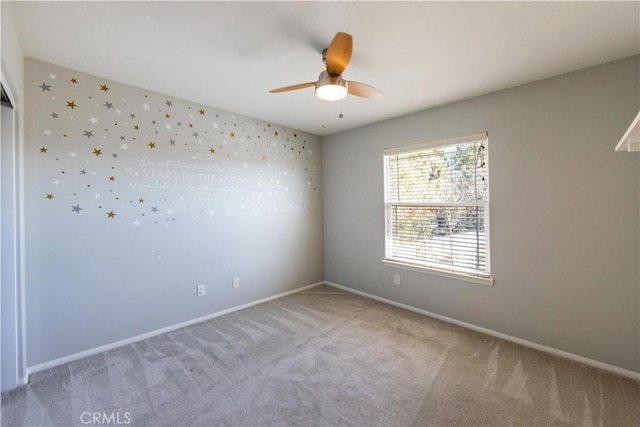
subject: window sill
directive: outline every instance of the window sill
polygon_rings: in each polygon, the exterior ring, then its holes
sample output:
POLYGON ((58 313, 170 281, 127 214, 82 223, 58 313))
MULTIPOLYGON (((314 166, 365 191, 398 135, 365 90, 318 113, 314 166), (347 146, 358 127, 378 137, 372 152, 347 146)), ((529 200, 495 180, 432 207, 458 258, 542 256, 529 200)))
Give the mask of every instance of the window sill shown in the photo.
POLYGON ((466 281, 481 284, 487 286, 493 286, 494 280, 492 277, 484 277, 476 276, 459 272, 447 271, 425 266, 422 266, 384 259, 382 261, 385 266, 398 268, 423 273, 432 274, 444 277, 466 281))

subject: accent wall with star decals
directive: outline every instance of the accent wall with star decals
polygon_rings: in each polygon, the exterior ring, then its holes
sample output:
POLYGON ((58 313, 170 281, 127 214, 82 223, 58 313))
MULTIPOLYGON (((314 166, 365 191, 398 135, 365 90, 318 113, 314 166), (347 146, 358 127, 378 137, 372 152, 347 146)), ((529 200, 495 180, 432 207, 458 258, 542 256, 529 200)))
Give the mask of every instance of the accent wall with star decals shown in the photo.
POLYGON ((25 131, 24 164, 25 239, 29 367, 323 280, 321 157, 320 137, 273 124, 130 86, 27 58, 25 62, 25 131), (206 297, 195 298, 196 285, 206 284, 206 297), (240 277, 240 288, 232 289, 232 277, 240 277))

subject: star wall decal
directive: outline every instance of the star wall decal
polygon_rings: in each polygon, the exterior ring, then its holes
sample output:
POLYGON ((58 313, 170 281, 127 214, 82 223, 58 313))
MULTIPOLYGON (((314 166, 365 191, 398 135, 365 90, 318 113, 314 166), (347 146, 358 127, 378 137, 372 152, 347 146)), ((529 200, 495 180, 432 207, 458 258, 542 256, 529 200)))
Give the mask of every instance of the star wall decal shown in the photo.
MULTIPOLYGON (((288 193, 291 183, 280 175, 277 179, 271 174, 284 169, 295 171, 302 165, 305 171, 310 164, 294 163, 301 157, 300 162, 308 162, 312 150, 297 147, 287 129, 222 112, 157 96, 106 83, 98 78, 81 76, 82 84, 66 70, 58 72, 60 80, 76 86, 46 84, 46 74, 30 80, 27 85, 34 94, 38 87, 46 100, 37 108, 40 115, 57 122, 41 122, 36 140, 34 147, 47 156, 37 156, 48 175, 47 186, 37 192, 52 201, 54 194, 46 192, 56 185, 56 203, 40 202, 51 206, 71 208, 71 214, 97 211, 111 219, 117 218, 129 227, 148 226, 149 213, 158 214, 150 224, 165 227, 185 215, 192 221, 205 219, 215 222, 222 220, 218 209, 235 216, 235 207, 240 211, 281 212, 287 206, 297 209, 304 203, 287 203, 274 196, 288 193), (169 188, 191 188, 195 190, 183 193, 183 204, 173 203, 169 188), (60 181, 68 169, 77 179, 60 181), (66 100, 66 107, 76 111, 67 115, 61 110, 66 100), (53 103, 47 103, 45 92, 50 92, 53 103), (242 165, 253 173, 241 174, 242 165), (120 115, 105 112, 101 108, 112 109, 120 115), (258 183, 259 193, 251 190, 258 183), (265 166, 254 168, 256 161, 265 166), (96 89, 106 94, 98 97, 96 89), (106 194, 103 205, 100 193, 106 194), (144 117, 136 118, 141 109, 144 117), (87 120, 92 129, 85 129, 87 120), (118 200, 118 205, 106 205, 118 200), (192 170, 208 171, 199 174, 192 170), (208 121, 207 114, 216 122, 208 121)), ((309 185, 309 173, 317 173, 317 168, 311 163, 310 172, 302 172, 305 184, 309 185)), ((86 213, 77 220, 89 218, 86 213)), ((290 172, 297 179, 301 174, 290 172)))

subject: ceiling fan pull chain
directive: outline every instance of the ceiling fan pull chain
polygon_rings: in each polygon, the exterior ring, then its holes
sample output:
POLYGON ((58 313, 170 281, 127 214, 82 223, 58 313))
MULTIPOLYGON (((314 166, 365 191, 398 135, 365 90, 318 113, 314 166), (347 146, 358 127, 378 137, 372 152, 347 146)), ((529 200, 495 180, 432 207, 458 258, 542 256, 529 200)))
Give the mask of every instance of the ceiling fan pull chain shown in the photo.
POLYGON ((325 112, 325 107, 323 102, 322 111, 322 129, 326 129, 325 112))
POLYGON ((342 103, 343 105, 342 99, 340 99, 339 104, 339 111, 338 118, 341 119, 345 116, 343 114, 342 111, 342 103))

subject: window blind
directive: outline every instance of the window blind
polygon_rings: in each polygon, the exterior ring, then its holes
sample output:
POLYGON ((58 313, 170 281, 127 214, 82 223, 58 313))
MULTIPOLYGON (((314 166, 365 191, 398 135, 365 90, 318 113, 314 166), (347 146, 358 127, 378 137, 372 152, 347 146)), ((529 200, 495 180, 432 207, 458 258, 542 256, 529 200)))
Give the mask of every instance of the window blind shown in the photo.
POLYGON ((488 140, 486 132, 462 137, 413 146, 390 149, 384 151, 386 233, 385 258, 389 260, 450 271, 463 272, 485 277, 490 276, 489 259, 489 219, 488 154, 488 140))

